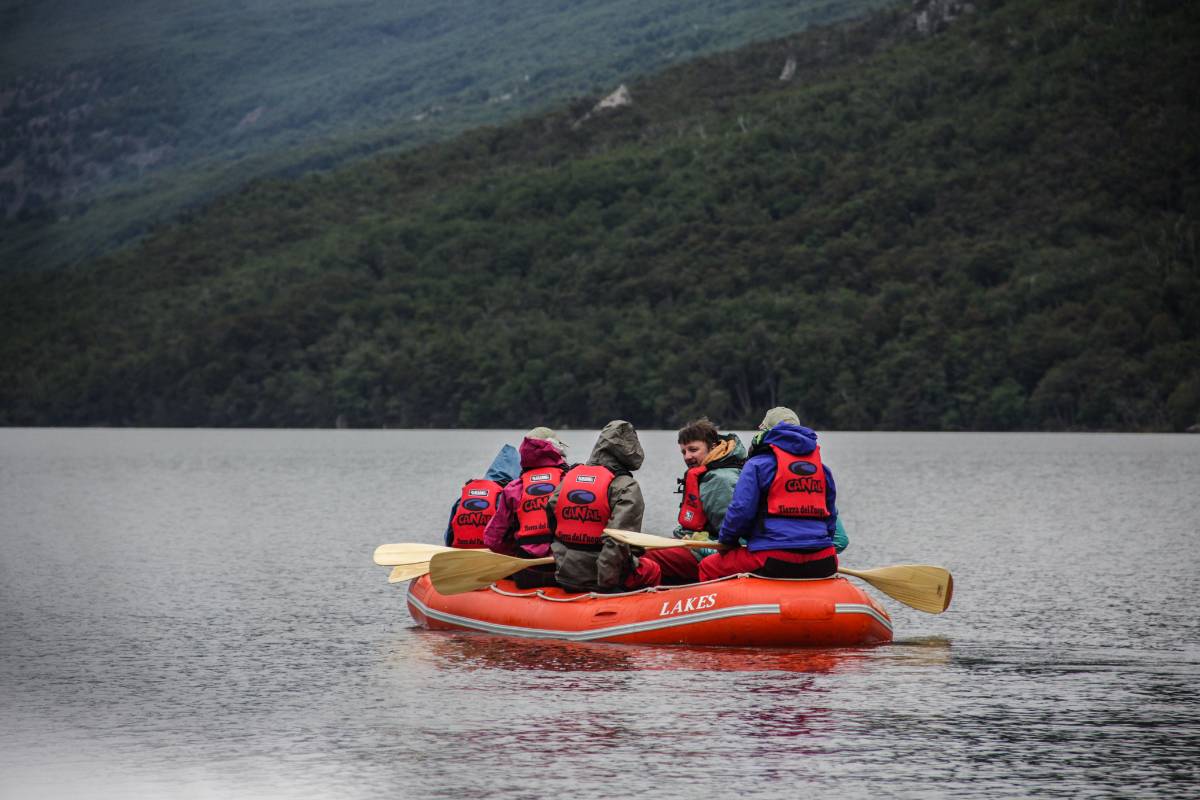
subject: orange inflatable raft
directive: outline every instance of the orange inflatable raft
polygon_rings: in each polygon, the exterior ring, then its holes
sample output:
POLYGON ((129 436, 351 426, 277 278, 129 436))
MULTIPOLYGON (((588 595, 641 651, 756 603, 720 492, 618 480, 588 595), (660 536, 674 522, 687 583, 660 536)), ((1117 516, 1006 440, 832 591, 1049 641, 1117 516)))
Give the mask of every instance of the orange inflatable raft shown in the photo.
POLYGON ((420 626, 433 630, 473 630, 514 637, 641 644, 677 644, 739 647, 854 646, 891 642, 893 625, 887 612, 856 585, 841 576, 816 580, 783 580, 741 575, 698 584, 662 587, 620 594, 572 594, 557 588, 519 590, 511 580, 501 580, 487 588, 450 596, 437 593, 426 575, 412 582, 408 596, 409 611, 420 626))

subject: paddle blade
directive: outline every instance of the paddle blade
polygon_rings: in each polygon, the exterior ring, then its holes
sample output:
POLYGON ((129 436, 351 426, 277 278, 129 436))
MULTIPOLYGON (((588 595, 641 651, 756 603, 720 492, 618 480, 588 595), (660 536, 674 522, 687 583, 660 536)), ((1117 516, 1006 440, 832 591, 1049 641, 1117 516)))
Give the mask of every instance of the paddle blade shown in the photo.
POLYGON ((866 570, 856 570, 839 567, 838 572, 862 579, 894 599, 918 610, 933 614, 942 613, 949 606, 953 592, 953 580, 950 572, 940 566, 924 565, 896 565, 866 570))
POLYGON ((418 543, 397 543, 395 544, 384 544, 375 549, 373 558, 375 563, 382 566, 396 566, 424 562, 428 562, 434 554, 454 549, 437 545, 418 543))
POLYGON ((709 541, 669 538, 651 534, 617 529, 605 528, 604 534, 616 540, 632 546, 648 549, 679 547, 694 549, 722 549, 715 541, 709 541))
POLYGON ((455 550, 435 554, 430 563, 430 577, 435 589, 443 595, 452 595, 487 587, 496 581, 530 566, 553 563, 553 557, 525 559, 508 556, 485 550, 455 550))
POLYGON ((388 580, 389 584, 413 579, 428 573, 430 569, 430 563, 427 561, 410 564, 397 566, 393 568, 389 575, 388 580))

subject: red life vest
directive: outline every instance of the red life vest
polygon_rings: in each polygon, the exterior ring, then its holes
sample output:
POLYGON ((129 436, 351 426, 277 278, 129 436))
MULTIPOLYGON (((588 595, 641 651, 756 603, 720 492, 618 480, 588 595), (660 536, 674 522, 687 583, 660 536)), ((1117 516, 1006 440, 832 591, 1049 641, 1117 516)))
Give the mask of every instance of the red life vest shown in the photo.
POLYGON ((501 485, 495 481, 483 479, 475 479, 467 482, 463 487, 458 507, 451 522, 452 538, 452 545, 457 548, 474 549, 484 547, 484 531, 488 523, 495 514, 497 499, 502 489, 501 485))
POLYGON ((774 445, 770 445, 776 457, 776 472, 767 496, 767 514, 777 516, 828 520, 829 513, 826 501, 826 482, 818 445, 811 453, 803 455, 789 453, 774 445))
POLYGON ((609 491, 614 475, 608 468, 601 466, 579 465, 569 470, 563 478, 555 509, 555 537, 568 546, 587 549, 599 549, 604 528, 608 525, 611 514, 609 491))
POLYGON ((545 508, 551 495, 562 479, 564 473, 559 466, 533 468, 522 473, 521 479, 522 489, 519 503, 516 510, 518 525, 515 535, 516 542, 521 545, 545 543, 554 539, 550 529, 545 508))
POLYGON ((701 501, 700 488, 700 479, 707 470, 706 466, 700 465, 688 469, 685 475, 683 491, 678 519, 678 524, 686 530, 695 531, 700 531, 705 529, 708 520, 701 501))

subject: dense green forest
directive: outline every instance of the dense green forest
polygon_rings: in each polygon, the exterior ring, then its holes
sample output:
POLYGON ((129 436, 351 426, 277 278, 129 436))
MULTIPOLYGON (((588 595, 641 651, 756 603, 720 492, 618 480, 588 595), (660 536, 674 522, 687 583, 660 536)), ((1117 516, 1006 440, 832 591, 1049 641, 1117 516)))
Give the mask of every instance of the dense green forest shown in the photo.
POLYGON ((188 0, 0 0, 0 270, 52 268, 93 256, 144 233, 153 224, 258 177, 297 175, 370 155, 444 139, 480 124, 508 121, 581 93, 614 90, 620 81, 707 53, 853 15, 886 0, 507 0, 498 3, 469 0, 188 0))
POLYGON ((670 426, 701 412, 728 426, 752 426, 769 405, 790 404, 813 426, 838 429, 1181 430, 1200 420, 1200 253, 1197 249, 1200 95, 1194 90, 1200 10, 1196 3, 1008 0, 958 7, 959 18, 914 17, 912 5, 687 63, 630 85, 631 105, 598 111, 595 96, 506 126, 482 128, 445 143, 300 181, 262 181, 128 250, 67 274, 10 276, 0 287, 0 420, 7 424, 289 426, 458 426, 596 425, 617 415, 644 426, 670 426))

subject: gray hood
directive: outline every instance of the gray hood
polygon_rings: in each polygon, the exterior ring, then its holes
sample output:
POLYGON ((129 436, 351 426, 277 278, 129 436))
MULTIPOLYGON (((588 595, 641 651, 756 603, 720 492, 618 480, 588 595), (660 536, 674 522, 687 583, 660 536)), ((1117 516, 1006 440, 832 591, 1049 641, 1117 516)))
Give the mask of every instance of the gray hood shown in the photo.
POLYGON ((644 459, 644 452, 633 424, 623 420, 613 420, 603 427, 588 460, 588 464, 605 466, 611 469, 622 468, 631 472, 640 468, 644 459))

